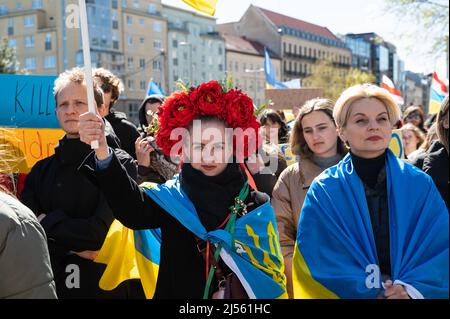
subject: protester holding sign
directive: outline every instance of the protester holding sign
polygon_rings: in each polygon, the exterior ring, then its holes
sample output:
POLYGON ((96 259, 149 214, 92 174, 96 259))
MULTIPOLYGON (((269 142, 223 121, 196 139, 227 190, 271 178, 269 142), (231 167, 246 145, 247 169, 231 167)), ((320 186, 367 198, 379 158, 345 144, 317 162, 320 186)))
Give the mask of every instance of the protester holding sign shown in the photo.
POLYGON ((293 275, 294 297, 299 298, 387 298, 391 299, 422 298, 449 298, 449 220, 448 211, 431 178, 413 166, 395 157, 388 147, 391 137, 392 128, 399 116, 398 106, 386 91, 374 85, 365 84, 352 87, 343 92, 336 104, 333 114, 341 137, 350 147, 350 151, 339 164, 325 171, 314 180, 309 189, 301 212, 293 263, 293 275))
MULTIPOLYGON (((106 293, 97 286, 105 266, 92 262, 95 252, 101 248, 113 218, 112 212, 99 188, 76 171, 78 167, 91 151, 90 147, 80 141, 79 134, 79 116, 88 111, 87 92, 83 69, 75 68, 61 74, 55 81, 54 94, 56 101, 56 114, 60 125, 65 133, 55 150, 55 154, 37 163, 32 169, 26 180, 22 196, 22 200, 38 217, 46 233, 58 296, 62 298, 124 298, 129 297, 126 284, 115 291, 106 293)), ((136 166, 132 157, 122 150, 114 150, 116 156, 132 178, 136 178, 136 166)), ((94 90, 95 103, 99 112, 103 107, 103 94, 99 87, 95 85, 94 90)), ((109 143, 113 142, 108 134, 106 138, 109 143)))
POLYGON ((347 152, 347 149, 339 137, 333 117, 333 104, 330 100, 317 98, 306 102, 300 110, 291 133, 291 149, 294 155, 299 156, 300 160, 283 171, 272 193, 272 202, 277 220, 277 224, 280 234, 280 240, 286 267, 285 272, 288 282, 289 297, 293 298, 292 283, 292 260, 301 210, 307 192, 314 178, 327 168, 338 163, 347 152))
MULTIPOLYGON (((266 195, 250 189, 240 163, 257 149, 259 123, 253 113, 253 104, 251 99, 239 90, 223 88, 218 82, 212 81, 186 92, 178 92, 167 98, 159 115, 160 127, 157 136, 157 142, 167 156, 183 154, 183 163, 180 175, 162 185, 147 185, 142 189, 128 176, 115 155, 107 146, 99 117, 88 113, 82 115, 80 119, 80 134, 82 141, 88 144, 98 139, 100 147, 85 162, 82 171, 100 186, 114 212, 116 218, 127 227, 134 229, 161 229, 161 248, 155 298, 225 298, 280 298, 286 296, 284 266, 279 244, 274 213, 266 195), (228 290, 227 282, 238 288, 232 291, 228 290)), ((146 255, 158 253, 150 250, 143 241, 140 248, 146 255)))

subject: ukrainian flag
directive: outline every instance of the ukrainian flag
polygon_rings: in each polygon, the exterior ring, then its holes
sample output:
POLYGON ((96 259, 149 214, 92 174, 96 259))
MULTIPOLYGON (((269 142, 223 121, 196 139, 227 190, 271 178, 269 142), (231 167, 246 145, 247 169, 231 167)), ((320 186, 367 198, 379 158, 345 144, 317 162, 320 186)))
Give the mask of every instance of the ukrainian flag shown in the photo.
POLYGON ((276 72, 271 61, 269 53, 266 47, 265 50, 265 54, 264 67, 266 82, 266 88, 270 89, 273 88, 280 89, 287 88, 287 86, 281 82, 277 81, 276 78, 276 72))
MULTIPOLYGON (((326 170, 314 180, 307 194, 301 214, 293 260, 293 285, 295 298, 339 298, 362 299, 377 298, 382 291, 381 274, 375 272, 378 261, 371 223, 363 184, 354 169, 349 153, 339 164, 326 170)), ((391 281, 404 286, 408 294, 413 298, 449 298, 449 218, 446 206, 430 177, 413 166, 397 158, 390 150, 386 162, 387 187, 389 211, 391 270, 391 281)))
POLYGON ((217 0, 184 0, 182 1, 199 11, 205 13, 209 15, 214 16, 216 9, 217 0))
POLYGON ((95 261, 96 262, 108 265, 99 283, 101 289, 109 291, 114 289, 124 281, 132 279, 140 279, 147 299, 149 299, 154 296, 158 274, 160 258, 160 247, 161 239, 159 230, 131 230, 122 225, 119 221, 115 220, 111 226, 107 235, 104 243, 95 261))

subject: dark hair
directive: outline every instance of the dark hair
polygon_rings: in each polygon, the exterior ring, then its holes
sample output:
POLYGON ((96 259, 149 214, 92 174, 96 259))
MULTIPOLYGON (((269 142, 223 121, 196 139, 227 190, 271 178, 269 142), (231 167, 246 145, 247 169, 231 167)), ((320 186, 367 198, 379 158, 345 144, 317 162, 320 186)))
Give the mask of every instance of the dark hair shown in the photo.
POLYGON ((420 115, 421 121, 419 125, 418 126, 423 132, 427 132, 426 131, 424 127, 425 121, 425 116, 423 111, 421 107, 417 106, 408 106, 410 107, 406 108, 403 114, 403 124, 409 123, 407 121, 408 116, 413 113, 417 113, 420 115))
POLYGON ((441 143, 443 144, 448 154, 449 150, 449 128, 444 128, 445 120, 447 123, 447 127, 449 124, 449 96, 447 95, 441 105, 440 110, 437 117, 437 134, 441 143))
POLYGON ((122 91, 124 90, 122 81, 115 75, 110 71, 103 68, 99 68, 94 70, 94 78, 96 78, 102 82, 99 85, 103 92, 107 93, 111 92, 111 100, 109 108, 112 108, 115 103, 118 99, 122 91))
POLYGON ((269 120, 273 123, 277 123, 280 125, 280 129, 278 131, 278 137, 279 143, 284 144, 282 143, 287 143, 289 139, 289 129, 287 125, 283 120, 278 112, 274 110, 266 110, 262 115, 260 118, 260 122, 262 126, 266 125, 268 120, 269 120))
MULTIPOLYGON (((315 111, 320 111, 326 114, 331 120, 336 127, 336 124, 333 117, 333 111, 334 105, 332 101, 327 99, 317 98, 308 101, 301 107, 292 130, 290 141, 292 153, 295 155, 299 155, 302 158, 312 158, 313 153, 308 146, 306 141, 304 137, 303 130, 302 121, 305 116, 315 111)), ((343 141, 337 136, 337 153, 342 155, 346 154, 348 150, 343 141)))

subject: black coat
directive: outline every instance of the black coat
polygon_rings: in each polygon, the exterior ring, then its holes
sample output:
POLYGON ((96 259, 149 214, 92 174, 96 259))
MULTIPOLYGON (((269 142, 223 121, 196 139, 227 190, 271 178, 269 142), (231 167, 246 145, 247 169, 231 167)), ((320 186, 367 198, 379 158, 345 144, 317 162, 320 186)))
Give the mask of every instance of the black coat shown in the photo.
POLYGON ((135 141, 140 135, 135 125, 127 120, 125 113, 115 111, 111 111, 105 118, 109 121, 112 126, 115 133, 120 141, 121 148, 129 154, 136 160, 135 141))
MULTIPOLYGON (((79 257, 71 252, 79 252, 87 250, 96 251, 100 249, 112 222, 114 218, 112 212, 100 190, 77 170, 82 161, 92 152, 89 146, 83 143, 78 139, 68 139, 64 137, 56 148, 54 155, 36 163, 27 177, 22 195, 22 202, 27 206, 37 215, 46 214, 46 216, 41 222, 47 236, 50 256, 59 298, 125 298, 129 296, 127 292, 128 286, 124 285, 111 292, 106 292, 97 287, 105 266, 79 257), (73 271, 69 272, 68 265, 75 265, 79 267, 80 281, 80 289, 67 289, 66 280, 73 271)), ((120 161, 126 168, 129 175, 135 178, 137 174, 135 161, 126 153, 121 150, 115 150, 120 161)))
MULTIPOLYGON (((153 201, 126 173, 115 155, 107 168, 103 170, 96 170, 96 164, 93 156, 86 159, 84 166, 80 167, 81 171, 102 189, 109 204, 113 209, 115 218, 128 228, 135 229, 147 229, 160 228, 162 237, 160 256, 160 264, 156 289, 154 299, 167 299, 171 298, 182 299, 192 298, 197 299, 202 299, 206 281, 205 276, 205 262, 201 254, 198 250, 194 235, 178 221, 153 201)), ((269 199, 260 192, 251 191, 245 202, 249 211, 261 205, 269 199)))
POLYGON ((437 140, 432 146, 423 161, 423 165, 422 170, 430 176, 433 180, 437 188, 446 204, 447 208, 449 207, 449 156, 446 150, 442 144, 437 140))

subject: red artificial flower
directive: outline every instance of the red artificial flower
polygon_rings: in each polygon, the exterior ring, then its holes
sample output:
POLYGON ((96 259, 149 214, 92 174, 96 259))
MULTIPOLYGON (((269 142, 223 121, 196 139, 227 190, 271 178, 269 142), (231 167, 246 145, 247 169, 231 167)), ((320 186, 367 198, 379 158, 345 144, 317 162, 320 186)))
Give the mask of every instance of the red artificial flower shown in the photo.
POLYGON ((224 107, 225 103, 224 94, 222 87, 219 82, 215 81, 211 81, 202 84, 196 88, 191 91, 189 95, 192 103, 198 107, 199 113, 200 116, 204 115, 209 116, 216 116, 223 119, 224 107))
POLYGON ((254 111, 253 102, 251 98, 247 95, 243 93, 239 90, 230 90, 226 95, 226 106, 225 119, 228 124, 233 127, 246 127, 252 119, 254 111))
POLYGON ((197 111, 195 105, 191 103, 191 101, 188 94, 183 92, 176 92, 171 95, 165 102, 160 117, 160 123, 163 128, 167 126, 172 128, 181 127, 187 127, 192 121, 196 115, 197 111))

